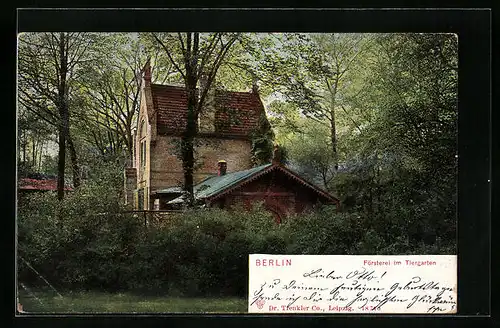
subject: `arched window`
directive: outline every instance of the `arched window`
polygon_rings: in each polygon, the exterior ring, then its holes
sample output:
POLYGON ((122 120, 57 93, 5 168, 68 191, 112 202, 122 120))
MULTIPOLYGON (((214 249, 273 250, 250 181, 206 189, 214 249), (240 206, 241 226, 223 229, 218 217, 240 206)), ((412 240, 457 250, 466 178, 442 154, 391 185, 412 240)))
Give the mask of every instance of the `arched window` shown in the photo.
POLYGON ((146 128, 146 124, 144 120, 142 120, 141 123, 139 133, 140 139, 140 165, 141 167, 145 166, 146 158, 146 135, 147 133, 146 128))
POLYGON ((141 139, 146 136, 146 125, 145 120, 142 120, 141 123, 139 133, 141 139))

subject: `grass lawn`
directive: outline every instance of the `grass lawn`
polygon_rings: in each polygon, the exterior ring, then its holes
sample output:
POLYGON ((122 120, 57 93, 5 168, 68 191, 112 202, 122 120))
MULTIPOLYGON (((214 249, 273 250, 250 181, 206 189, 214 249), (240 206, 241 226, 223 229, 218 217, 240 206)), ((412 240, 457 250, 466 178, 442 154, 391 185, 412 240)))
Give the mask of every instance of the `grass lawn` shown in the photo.
POLYGON ((142 313, 247 313, 247 300, 238 298, 190 298, 159 296, 144 296, 128 293, 119 293, 115 294, 100 292, 80 292, 62 293, 62 298, 52 292, 35 290, 31 290, 31 295, 23 290, 19 290, 19 300, 22 305, 25 312, 30 313, 142 313))

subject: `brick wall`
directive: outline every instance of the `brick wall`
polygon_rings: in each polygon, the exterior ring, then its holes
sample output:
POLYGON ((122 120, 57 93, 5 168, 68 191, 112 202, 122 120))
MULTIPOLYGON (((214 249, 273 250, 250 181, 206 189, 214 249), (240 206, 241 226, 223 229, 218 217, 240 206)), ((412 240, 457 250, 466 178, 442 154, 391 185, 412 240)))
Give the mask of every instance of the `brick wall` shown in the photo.
MULTIPOLYGON (((204 138, 199 140, 199 144, 196 148, 196 156, 199 166, 194 175, 195 184, 211 174, 217 174, 217 162, 220 160, 227 160, 227 173, 248 169, 252 167, 251 158, 251 145, 250 141, 241 139, 228 139, 204 138)), ((158 135, 155 143, 151 146, 150 159, 150 192, 163 188, 182 185, 183 179, 182 163, 175 154, 175 146, 179 141, 180 138, 166 135, 158 135)))

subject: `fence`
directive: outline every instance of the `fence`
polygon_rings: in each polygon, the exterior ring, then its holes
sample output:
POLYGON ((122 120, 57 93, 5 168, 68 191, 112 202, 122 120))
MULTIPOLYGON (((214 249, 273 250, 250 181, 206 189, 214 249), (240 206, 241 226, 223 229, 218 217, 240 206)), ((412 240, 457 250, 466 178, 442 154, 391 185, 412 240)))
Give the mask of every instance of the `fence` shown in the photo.
POLYGON ((181 210, 134 210, 132 211, 125 211, 120 213, 131 214, 139 219, 143 220, 145 227, 152 226, 159 226, 167 224, 170 220, 169 219, 174 215, 183 211, 181 210))

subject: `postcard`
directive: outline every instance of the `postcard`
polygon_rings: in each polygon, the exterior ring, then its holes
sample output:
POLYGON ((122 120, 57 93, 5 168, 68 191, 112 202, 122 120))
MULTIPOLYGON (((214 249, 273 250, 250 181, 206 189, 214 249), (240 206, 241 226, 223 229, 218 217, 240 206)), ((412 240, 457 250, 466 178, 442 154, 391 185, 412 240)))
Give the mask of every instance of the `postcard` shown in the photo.
POLYGON ((367 313, 436 314, 457 313, 457 278, 456 255, 391 255, 387 256, 357 255, 279 255, 251 254, 249 258, 249 286, 248 313, 367 313))

